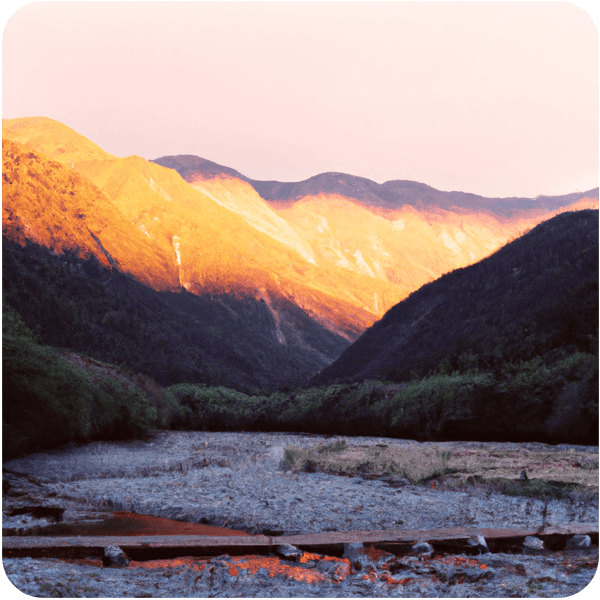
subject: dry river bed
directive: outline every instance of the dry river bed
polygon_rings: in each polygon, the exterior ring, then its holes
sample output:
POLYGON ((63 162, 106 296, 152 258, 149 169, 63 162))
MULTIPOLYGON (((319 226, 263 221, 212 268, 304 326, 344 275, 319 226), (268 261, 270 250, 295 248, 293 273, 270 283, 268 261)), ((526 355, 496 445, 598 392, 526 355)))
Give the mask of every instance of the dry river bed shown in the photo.
MULTIPOLYGON (((400 478, 341 477, 320 472, 308 473, 283 469, 285 446, 307 447, 332 440, 321 436, 272 433, 162 432, 149 440, 118 443, 97 442, 29 456, 3 464, 3 533, 32 535, 50 521, 48 517, 14 511, 20 506, 36 505, 61 511, 63 522, 99 519, 109 511, 122 511, 241 530, 246 533, 273 536, 324 532, 397 529, 414 531, 456 527, 539 530, 557 525, 578 524, 598 532, 598 500, 582 495, 556 501, 500 495, 483 486, 471 486, 462 491, 452 491, 441 486, 414 485, 400 478)), ((513 553, 394 556, 386 552, 349 547, 342 558, 307 553, 288 561, 275 556, 196 558, 135 562, 120 568, 103 568, 100 561, 3 557, 4 573, 16 588, 35 597, 68 596, 115 597, 348 597, 353 596, 454 597, 565 597, 585 589, 597 571, 598 547, 594 544, 583 550, 529 550, 513 553)), ((493 452, 518 449, 584 455, 597 462, 598 447, 550 447, 542 444, 456 443, 436 444, 442 450, 462 451, 477 448, 493 452)), ((348 444, 420 446, 414 441, 372 438, 346 438, 348 444)), ((529 465, 515 464, 514 479, 529 465)))

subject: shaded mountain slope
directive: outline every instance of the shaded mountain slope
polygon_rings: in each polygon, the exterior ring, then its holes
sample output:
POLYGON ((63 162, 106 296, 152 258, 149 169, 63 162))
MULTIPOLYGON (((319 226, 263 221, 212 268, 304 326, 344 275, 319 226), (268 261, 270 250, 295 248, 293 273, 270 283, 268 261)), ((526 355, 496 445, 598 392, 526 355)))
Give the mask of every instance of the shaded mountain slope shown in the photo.
POLYGON ((196 296, 185 291, 178 293, 156 291, 113 269, 104 268, 94 257, 84 260, 69 252, 59 255, 35 244, 20 245, 3 237, 3 300, 13 307, 44 344, 77 350, 97 359, 119 365, 150 376, 163 385, 185 382, 225 385, 238 390, 255 392, 300 384, 334 358, 346 347, 347 342, 318 325, 294 305, 281 299, 278 309, 282 316, 279 323, 275 322, 270 308, 263 301, 229 296, 196 296), (290 341, 283 347, 278 338, 282 330, 290 341))
POLYGON ((567 212, 547 221, 479 263, 453 272, 421 288, 393 308, 341 355, 339 359, 313 380, 313 384, 325 384, 340 380, 360 380, 375 378, 403 381, 415 374, 425 375, 433 370, 478 369, 493 370, 507 363, 516 363, 550 355, 553 351, 598 353, 598 211, 567 212))

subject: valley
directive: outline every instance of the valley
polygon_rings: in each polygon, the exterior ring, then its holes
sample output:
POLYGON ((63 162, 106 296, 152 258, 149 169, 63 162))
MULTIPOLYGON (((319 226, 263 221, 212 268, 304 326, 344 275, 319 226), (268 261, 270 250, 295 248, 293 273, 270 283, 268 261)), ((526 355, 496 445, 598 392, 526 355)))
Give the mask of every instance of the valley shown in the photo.
POLYGON ((18 588, 39 595, 231 595, 256 590, 268 595, 447 595, 564 595, 584 588, 597 566, 598 344, 598 189, 556 197, 490 199, 406 181, 375 182, 341 173, 325 173, 301 182, 253 181, 235 170, 194 156, 118 158, 56 121, 36 118, 3 120, 3 456, 5 571, 18 588), (98 540, 65 559, 52 544, 68 545, 68 532, 107 532, 135 557, 128 567, 104 570, 98 540), (274 550, 277 541, 296 543, 289 556, 274 550), (141 540, 137 545, 119 537, 131 529, 141 540), (181 532, 201 538, 177 547, 181 532), (27 546, 50 545, 41 559, 27 546), (253 542, 266 556, 241 551, 253 542), (60 514, 60 523, 49 524, 46 517, 60 514), (490 538, 485 554, 478 536, 490 538), (159 541, 152 528, 166 532, 159 541))
MULTIPOLYGON (((17 425, 21 411, 7 404, 4 421, 13 422, 10 457, 41 441, 36 407, 48 402, 37 391, 49 364, 68 381, 80 381, 71 393, 76 398, 60 418, 76 424, 66 438, 125 434, 128 426, 114 412, 101 426, 92 416, 103 404, 120 403, 138 435, 155 427, 307 431, 331 434, 379 434, 420 439, 481 439, 592 443, 596 440, 597 334, 597 190, 557 197, 488 199, 461 192, 442 192, 417 182, 392 181, 381 184, 347 174, 325 173, 297 183, 253 181, 233 169, 194 156, 174 156, 149 161, 137 156, 117 158, 57 121, 39 117, 3 121, 3 285, 5 393, 29 397, 28 422, 17 425), (89 365, 97 361, 112 380, 105 384, 89 365), (124 397, 114 398, 116 381, 127 381, 124 397), (149 393, 145 378, 155 381, 157 392, 149 393), (38 366, 25 366, 35 354, 38 366), (519 408, 522 420, 508 416, 519 408)), ((63 401, 49 393, 58 408, 63 401)))

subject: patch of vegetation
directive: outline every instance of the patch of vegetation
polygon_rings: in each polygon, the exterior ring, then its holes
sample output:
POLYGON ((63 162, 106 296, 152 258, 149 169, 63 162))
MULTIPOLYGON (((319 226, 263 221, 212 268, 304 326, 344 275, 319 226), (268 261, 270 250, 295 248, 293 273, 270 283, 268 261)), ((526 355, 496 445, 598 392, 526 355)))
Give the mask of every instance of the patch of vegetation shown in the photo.
POLYGON ((289 446, 284 449, 284 468, 310 472, 321 472, 346 476, 363 476, 402 477, 413 483, 433 483, 438 489, 461 490, 478 488, 507 495, 531 497, 545 500, 566 498, 591 499, 598 496, 598 463, 593 456, 583 452, 558 452, 531 451, 522 449, 499 452, 484 448, 452 452, 433 445, 412 444, 408 445, 348 445, 344 439, 328 444, 320 444, 305 448, 289 446), (541 477, 520 479, 524 466, 541 473, 541 477), (581 474, 583 461, 590 465, 585 473, 581 474))
POLYGON ((318 445, 310 448, 286 447, 284 453, 284 467, 310 472, 320 471, 337 475, 351 476, 366 475, 398 476, 406 479, 413 483, 421 483, 454 471, 448 464, 449 454, 438 450, 417 445, 408 447, 390 446, 348 446, 344 439, 327 445, 318 445))
POLYGON ((222 431, 241 430, 250 428, 260 417, 261 401, 258 399, 225 387, 209 387, 205 385, 181 384, 170 387, 169 390, 183 409, 179 416, 173 422, 173 426, 181 429, 222 431))
POLYGON ((404 389, 393 397, 372 407, 380 422, 387 423, 386 431, 393 437, 438 440, 452 440, 541 441, 549 443, 575 443, 596 445, 598 441, 598 357, 591 353, 578 352, 570 354, 558 352, 545 360, 539 357, 517 363, 506 364, 495 372, 469 371, 433 375, 409 382, 404 389))
POLYGON ((547 499, 561 499, 581 489, 579 485, 572 483, 544 480, 546 479, 513 480, 501 478, 496 479, 492 478, 486 482, 502 494, 512 496, 523 496, 532 498, 547 499))
POLYGON ((285 431, 354 436, 360 435, 422 440, 538 441, 549 443, 574 443, 597 445, 598 441, 597 364, 593 356, 582 353, 560 357, 550 366, 537 360, 511 366, 499 374, 475 372, 439 374, 398 385, 375 381, 297 390, 253 397, 222 387, 182 384, 169 388, 185 408, 174 426, 184 429, 285 431))
POLYGON ((179 408, 175 399, 169 391, 160 392, 146 377, 137 383, 123 373, 107 366, 95 372, 88 371, 51 348, 40 345, 16 312, 3 302, 3 379, 2 383, 3 409, 3 456, 5 460, 24 454, 59 446, 71 441, 86 441, 94 439, 106 439, 113 440, 147 436, 156 426, 167 426, 179 408))

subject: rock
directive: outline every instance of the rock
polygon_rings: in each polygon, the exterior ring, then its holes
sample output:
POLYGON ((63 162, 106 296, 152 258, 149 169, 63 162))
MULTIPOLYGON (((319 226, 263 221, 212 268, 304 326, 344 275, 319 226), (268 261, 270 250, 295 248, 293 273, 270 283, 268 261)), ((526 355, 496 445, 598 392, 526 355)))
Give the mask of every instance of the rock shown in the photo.
POLYGON ((483 554, 490 553, 487 543, 484 537, 480 534, 476 534, 467 540, 467 544, 470 553, 483 554))
POLYGON ((567 541, 566 548, 569 549, 585 549, 590 547, 591 543, 591 539, 589 535, 574 535, 567 541))
POLYGON ((129 560, 124 551, 120 547, 115 545, 105 547, 104 552, 103 563, 105 567, 120 567, 129 565, 129 560))
POLYGON ((279 555, 288 560, 299 560, 303 554, 301 550, 294 546, 289 544, 284 544, 275 547, 275 552, 279 555))
POLYGON ((524 538, 523 543, 524 550, 530 552, 535 552, 539 551, 544 550, 544 542, 540 539, 532 536, 528 536, 524 538))
POLYGON ((528 476, 526 471, 527 470, 523 469, 520 475, 520 480, 526 481, 528 480, 528 476))
POLYGON ((425 554, 431 556, 434 551, 433 547, 427 542, 422 542, 416 544, 411 547, 411 552, 418 554, 425 554))
POLYGON ((352 567, 355 571, 360 571, 371 563, 370 559, 364 552, 364 545, 361 543, 348 543, 344 545, 344 550, 343 557, 349 560, 352 567))

